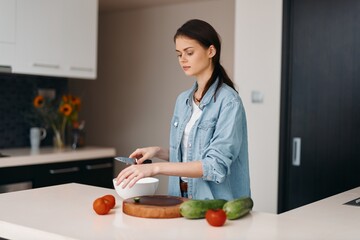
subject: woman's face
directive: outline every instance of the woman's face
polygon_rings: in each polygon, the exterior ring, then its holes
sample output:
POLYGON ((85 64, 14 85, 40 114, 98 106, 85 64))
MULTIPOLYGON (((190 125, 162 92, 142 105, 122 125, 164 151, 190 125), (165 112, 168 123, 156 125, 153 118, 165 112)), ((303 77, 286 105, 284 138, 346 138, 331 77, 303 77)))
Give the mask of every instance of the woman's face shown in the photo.
POLYGON ((186 75, 190 76, 194 76, 199 79, 200 78, 204 78, 207 80, 209 79, 212 73, 213 69, 212 62, 212 58, 215 54, 215 48, 212 46, 206 49, 195 40, 182 36, 176 37, 175 43, 176 47, 176 51, 180 65, 184 71, 186 75))

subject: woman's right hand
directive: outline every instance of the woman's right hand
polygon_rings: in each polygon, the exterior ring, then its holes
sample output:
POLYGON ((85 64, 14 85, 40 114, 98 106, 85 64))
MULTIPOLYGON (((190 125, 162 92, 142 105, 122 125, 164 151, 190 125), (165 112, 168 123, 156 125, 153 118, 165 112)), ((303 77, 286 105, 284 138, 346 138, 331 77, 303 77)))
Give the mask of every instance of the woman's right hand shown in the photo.
POLYGON ((136 149, 133 153, 131 153, 129 157, 131 158, 135 158, 137 159, 137 163, 140 164, 144 161, 148 159, 150 159, 154 157, 157 157, 157 153, 160 151, 160 147, 146 147, 144 148, 140 148, 136 149))

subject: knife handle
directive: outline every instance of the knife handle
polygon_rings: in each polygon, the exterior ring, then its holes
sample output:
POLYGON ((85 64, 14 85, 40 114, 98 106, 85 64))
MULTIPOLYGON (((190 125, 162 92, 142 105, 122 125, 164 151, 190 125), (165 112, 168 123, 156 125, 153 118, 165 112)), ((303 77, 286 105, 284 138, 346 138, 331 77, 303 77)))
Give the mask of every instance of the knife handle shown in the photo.
POLYGON ((142 164, 147 164, 152 163, 152 160, 148 159, 144 161, 143 160, 142 164))

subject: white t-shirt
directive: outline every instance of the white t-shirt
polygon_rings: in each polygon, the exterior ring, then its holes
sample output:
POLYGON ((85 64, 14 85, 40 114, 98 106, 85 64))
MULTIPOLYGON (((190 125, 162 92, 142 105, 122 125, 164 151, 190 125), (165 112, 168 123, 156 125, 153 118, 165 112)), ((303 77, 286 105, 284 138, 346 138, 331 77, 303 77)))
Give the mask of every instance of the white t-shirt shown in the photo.
MULTIPOLYGON (((193 100, 192 102, 192 106, 193 110, 192 115, 190 119, 185 128, 181 144, 182 152, 182 162, 187 162, 187 156, 189 147, 188 144, 189 135, 191 130, 195 123, 200 117, 202 113, 202 111, 199 107, 193 100)), ((183 181, 187 181, 187 178, 185 177, 181 177, 181 178, 183 181)))

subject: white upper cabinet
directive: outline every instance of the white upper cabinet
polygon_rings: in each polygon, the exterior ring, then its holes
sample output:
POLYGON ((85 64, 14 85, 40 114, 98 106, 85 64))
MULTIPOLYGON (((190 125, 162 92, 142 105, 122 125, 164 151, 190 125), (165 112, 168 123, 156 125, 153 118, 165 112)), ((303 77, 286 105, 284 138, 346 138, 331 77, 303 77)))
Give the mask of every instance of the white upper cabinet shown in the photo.
POLYGON ((62 24, 63 9, 61 0, 18 0, 17 15, 17 25, 16 62, 14 66, 14 72, 20 73, 42 75, 61 76, 64 71, 64 67, 62 65, 63 43, 62 39, 63 35, 62 28, 63 22, 62 24))
POLYGON ((66 61, 65 66, 69 76, 78 77, 84 77, 95 78, 97 70, 97 50, 97 40, 98 8, 97 1, 93 1, 85 0, 65 0, 64 11, 64 20, 66 35, 63 35, 65 52, 64 51, 66 61))
POLYGON ((14 62, 15 44, 15 23, 16 1, 14 0, 0 0, 0 67, 8 67, 12 66, 14 62))
POLYGON ((97 0, 17 0, 17 14, 16 36, 17 36, 15 56, 15 63, 13 67, 13 72, 26 74, 95 79, 96 77, 97 41, 97 28, 98 4, 97 0))

